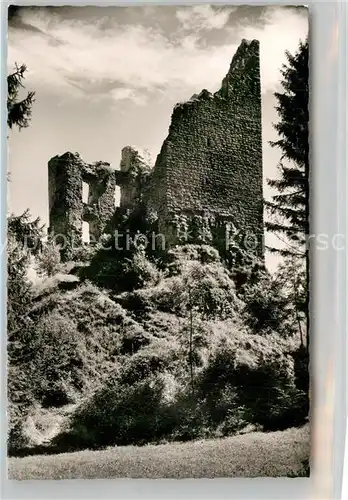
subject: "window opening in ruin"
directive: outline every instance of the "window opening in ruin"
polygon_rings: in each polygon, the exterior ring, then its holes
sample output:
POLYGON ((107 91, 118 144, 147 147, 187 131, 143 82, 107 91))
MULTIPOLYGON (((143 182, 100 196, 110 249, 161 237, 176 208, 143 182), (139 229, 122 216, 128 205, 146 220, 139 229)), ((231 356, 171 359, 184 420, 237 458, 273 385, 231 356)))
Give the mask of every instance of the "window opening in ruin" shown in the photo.
POLYGON ((83 242, 89 244, 90 242, 90 232, 89 223, 84 221, 82 223, 82 238, 83 242))
POLYGON ((82 182, 82 197, 83 203, 88 203, 89 195, 89 184, 85 182, 82 182))
POLYGON ((120 186, 116 186, 115 189, 115 207, 120 207, 120 199, 121 197, 120 186))

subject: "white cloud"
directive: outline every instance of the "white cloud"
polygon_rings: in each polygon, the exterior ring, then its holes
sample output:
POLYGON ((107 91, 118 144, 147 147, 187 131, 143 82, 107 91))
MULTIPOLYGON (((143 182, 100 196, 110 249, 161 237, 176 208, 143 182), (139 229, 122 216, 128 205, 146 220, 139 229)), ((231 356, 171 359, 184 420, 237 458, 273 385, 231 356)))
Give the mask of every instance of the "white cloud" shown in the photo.
POLYGON ((135 103, 133 104, 142 105, 146 104, 147 100, 147 98, 145 94, 141 95, 137 94, 135 90, 130 88, 123 88, 119 88, 111 89, 110 96, 114 101, 131 100, 135 103))
POLYGON ((223 10, 214 8, 207 4, 203 5, 199 5, 187 8, 182 8, 177 10, 176 15, 177 19, 181 22, 182 28, 186 30, 204 30, 221 29, 228 23, 230 13, 236 8, 225 9, 223 10))
POLYGON ((242 29, 243 37, 247 39, 254 38, 260 40, 260 55, 261 77, 261 83, 263 91, 274 90, 280 78, 280 69, 285 61, 285 51, 287 50, 293 53, 297 51, 300 40, 304 40, 308 32, 308 18, 302 14, 277 8, 270 8, 265 15, 265 29, 245 26, 242 29))
POLYGON ((106 29, 101 23, 72 19, 62 22, 59 16, 46 14, 42 10, 40 16, 26 13, 25 21, 40 29, 42 32, 13 30, 9 31, 9 64, 25 61, 29 69, 27 85, 36 89, 43 86, 60 95, 68 93, 74 96, 91 98, 130 99, 139 104, 145 103, 149 91, 172 93, 184 100, 204 88, 214 91, 218 89, 241 39, 258 38, 261 43, 261 69, 263 90, 273 90, 279 79, 279 70, 284 60, 284 50, 296 51, 298 40, 306 35, 308 21, 302 14, 282 9, 270 9, 263 28, 247 26, 227 26, 228 12, 215 10, 205 5, 186 9, 178 8, 176 14, 182 25, 174 41, 161 32, 141 25, 118 25, 116 21, 106 29), (217 46, 197 34, 197 27, 224 29, 225 43, 217 46), (181 32, 183 25, 188 32, 181 32))

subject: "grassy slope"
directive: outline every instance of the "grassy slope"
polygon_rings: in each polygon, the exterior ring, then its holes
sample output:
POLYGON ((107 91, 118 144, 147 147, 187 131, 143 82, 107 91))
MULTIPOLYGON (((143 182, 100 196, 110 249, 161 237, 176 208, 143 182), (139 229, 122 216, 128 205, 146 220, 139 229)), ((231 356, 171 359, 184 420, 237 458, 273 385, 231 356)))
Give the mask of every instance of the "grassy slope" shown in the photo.
POLYGON ((46 456, 37 456, 9 459, 9 478, 17 480, 38 479, 101 479, 122 477, 135 478, 189 478, 238 477, 258 477, 262 476, 279 477, 304 475, 303 462, 309 458, 309 426, 298 429, 290 429, 281 432, 267 433, 254 433, 222 439, 158 445, 149 445, 142 447, 131 446, 111 448, 101 451, 84 451, 75 453, 46 456))

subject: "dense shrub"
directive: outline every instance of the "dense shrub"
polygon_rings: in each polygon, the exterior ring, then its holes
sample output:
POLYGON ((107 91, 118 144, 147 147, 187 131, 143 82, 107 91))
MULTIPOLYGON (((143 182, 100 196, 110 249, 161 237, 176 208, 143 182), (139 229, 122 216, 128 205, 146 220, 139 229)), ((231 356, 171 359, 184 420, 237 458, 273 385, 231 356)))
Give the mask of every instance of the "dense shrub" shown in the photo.
POLYGON ((282 292, 281 284, 265 273, 257 263, 252 267, 235 256, 234 265, 229 268, 215 249, 205 245, 186 245, 170 250, 160 263, 141 250, 133 248, 118 255, 111 251, 98 263, 99 249, 94 255, 89 271, 94 270, 93 284, 85 280, 82 284, 74 281, 74 288, 63 291, 56 283, 49 291, 39 292, 33 301, 31 285, 26 279, 27 257, 16 249, 12 254, 10 290, 13 308, 17 295, 25 313, 22 317, 18 308, 9 311, 11 339, 9 380, 12 442, 25 447, 25 437, 22 432, 23 416, 34 403, 43 411, 63 411, 61 407, 73 402, 77 407, 66 430, 54 441, 61 451, 77 447, 97 447, 116 444, 140 444, 162 440, 182 440, 229 435, 240 431, 249 424, 262 426, 266 430, 280 429, 303 423, 308 415, 308 378, 308 358, 294 347, 287 321, 290 297, 282 292), (104 274, 107 292, 100 288, 104 274))
POLYGON ((157 285, 134 291, 122 298, 122 302, 129 307, 132 300, 135 305, 133 309, 139 309, 143 311, 156 310, 173 313, 183 316, 187 315, 189 310, 193 310, 205 319, 214 318, 222 319, 235 316, 243 305, 236 295, 234 284, 227 271, 220 263, 214 263, 202 265, 195 261, 189 260, 181 264, 181 270, 180 274, 161 279, 157 285))
POLYGON ((165 260, 165 267, 168 271, 170 275, 176 275, 181 273, 184 269, 188 261, 195 261, 204 264, 220 262, 219 252, 213 247, 206 245, 198 245, 188 244, 186 245, 178 246, 172 249, 168 250, 165 260))
POLYGON ((61 259, 60 251, 59 246, 55 245, 54 243, 50 241, 43 245, 41 250, 36 257, 36 267, 39 274, 42 275, 52 276, 58 272, 61 259))
POLYGON ((31 362, 32 369, 31 372, 33 387, 33 393, 37 399, 45 406, 62 406, 70 402, 73 396, 70 392, 74 390, 81 390, 83 385, 82 375, 83 371, 83 359, 78 344, 78 337, 77 326, 73 319, 62 317, 56 313, 52 313, 43 317, 36 327, 33 340, 33 356, 31 362))
POLYGON ((246 421, 262 425, 265 430, 276 430, 304 423, 308 414, 305 394, 294 386, 294 365, 292 357, 284 353, 274 337, 270 339, 263 339, 257 336, 248 338, 241 338, 238 342, 221 345, 212 356, 206 369, 201 373, 199 385, 201 393, 205 395, 209 413, 214 421, 224 422, 229 414, 235 412, 235 408, 244 409, 241 413, 246 421))
POLYGON ((71 258, 70 256, 71 261, 83 263, 87 263, 91 261, 96 254, 100 248, 100 246, 96 245, 95 245, 84 244, 80 246, 72 249, 71 258))
POLYGON ((148 258, 143 250, 132 247, 129 249, 114 250, 100 249, 93 257, 89 266, 83 270, 82 276, 87 278, 98 286, 118 292, 129 291, 146 286, 154 285, 160 281, 161 273, 155 263, 148 258))
POLYGON ((27 276, 30 260, 30 255, 12 233, 9 232, 7 246, 7 357, 8 364, 7 379, 9 447, 16 448, 24 445, 21 429, 23 421, 33 401, 31 396, 30 363, 32 348, 32 334, 33 322, 30 316, 33 300, 33 290, 27 276))
POLYGON ((170 357, 161 356, 160 354, 152 351, 148 352, 146 350, 142 350, 126 360, 121 372, 120 382, 123 384, 133 384, 165 370, 169 364, 170 357))
MULTIPOLYGON (((188 368, 185 362, 188 353, 183 347, 180 334, 165 338, 149 336, 149 343, 130 356, 125 356, 118 369, 103 388, 98 391, 79 408, 72 421, 70 431, 60 437, 65 447, 99 447, 116 444, 140 444, 163 440, 185 440, 230 435, 242 430, 250 423, 268 430, 274 430, 302 424, 307 416, 303 392, 294 386, 294 359, 286 353, 289 346, 273 333, 265 337, 242 331, 233 330, 233 322, 228 329, 225 322, 218 322, 205 330, 205 341, 209 346, 210 357, 203 356, 200 368, 194 370, 194 386, 191 385, 188 368)), ((201 357, 205 346, 196 348, 201 357)))
POLYGON ((138 352, 142 348, 148 345, 151 341, 151 334, 145 331, 144 328, 135 321, 127 317, 120 325, 120 355, 132 355, 138 352))
POLYGON ((245 304, 244 310, 245 320, 248 325, 254 330, 258 332, 262 332, 277 331, 286 335, 290 335, 294 334, 294 329, 292 324, 288 321, 291 309, 292 308, 287 296, 284 293, 279 283, 273 278, 266 274, 260 280, 245 287, 243 293, 243 300, 245 304))
POLYGON ((32 305, 33 296, 31 283, 29 281, 27 275, 30 262, 30 256, 18 243, 13 235, 9 234, 7 245, 7 328, 9 347, 8 353, 11 359, 12 353, 11 346, 15 347, 15 343, 21 343, 23 337, 31 322, 29 316, 32 305))
POLYGON ((116 378, 96 394, 76 412, 71 423, 71 431, 59 438, 60 441, 64 440, 72 446, 90 448, 116 444, 122 445, 127 444, 141 444, 161 437, 165 429, 161 420, 162 404, 163 382, 154 376, 131 384, 120 384, 116 378))
MULTIPOLYGON (((114 303, 98 289, 87 283, 68 293, 55 290, 35 302, 31 301, 25 315, 20 324, 12 318, 9 327, 8 358, 9 356, 8 382, 10 446, 14 448, 25 445, 21 440, 21 429, 29 410, 34 404, 51 408, 62 406, 87 396, 105 381, 111 373, 118 369, 117 357, 120 353, 122 336, 120 332, 121 326, 127 315, 120 305, 114 303), (16 324, 18 329, 14 330, 16 324)), ((11 301, 12 307, 16 301, 11 301)))

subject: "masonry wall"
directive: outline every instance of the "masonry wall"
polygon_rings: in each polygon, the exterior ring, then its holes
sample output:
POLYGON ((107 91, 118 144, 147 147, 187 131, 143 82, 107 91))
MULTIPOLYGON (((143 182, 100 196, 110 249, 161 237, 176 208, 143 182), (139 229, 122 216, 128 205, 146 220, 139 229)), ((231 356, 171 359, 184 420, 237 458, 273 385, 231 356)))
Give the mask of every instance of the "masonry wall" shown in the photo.
POLYGON ((234 56, 228 73, 224 79, 220 90, 213 95, 205 90, 187 102, 176 106, 174 110, 168 136, 157 159, 153 175, 152 188, 152 202, 159 214, 161 229, 171 237, 172 221, 180 214, 185 214, 189 217, 200 216, 206 219, 230 221, 233 226, 244 233, 254 233, 260 242, 257 251, 262 252, 263 221, 261 107, 260 70, 259 63, 259 43, 255 40, 251 42, 243 41, 234 56))
POLYGON ((115 188, 116 184, 115 173, 108 163, 102 162, 91 164, 84 163, 78 154, 68 152, 63 155, 52 158, 48 164, 49 200, 49 233, 55 236, 57 244, 64 245, 62 252, 62 257, 65 261, 70 258, 74 247, 78 248, 82 243, 82 221, 89 223, 91 241, 98 241, 105 227, 115 211, 115 188), (82 182, 89 183, 89 194, 88 203, 83 203, 82 192, 82 182))
POLYGON ((78 245, 82 244, 82 214, 83 210, 82 195, 82 186, 81 169, 84 167, 78 155, 70 153, 65 153, 64 155, 55 157, 50 160, 48 164, 49 200, 49 233, 56 236, 56 243, 71 247, 71 243, 78 245))
POLYGON ((143 203, 147 193, 148 186, 148 182, 152 168, 150 164, 150 159, 145 157, 143 153, 131 146, 127 146, 122 149, 120 167, 120 171, 118 174, 118 183, 121 187, 120 206, 121 210, 131 210, 136 208, 143 203))
MULTIPOLYGON (((221 248, 222 240, 238 232, 239 236, 250 235, 255 239, 251 242, 258 254, 263 254, 263 222, 261 104, 259 41, 248 42, 243 40, 232 60, 229 70, 218 92, 212 94, 206 90, 174 108, 168 136, 163 145, 153 170, 141 154, 132 147, 123 148, 120 170, 111 170, 109 163, 99 162, 91 165, 83 162, 78 154, 67 153, 53 158, 49 161, 50 232, 66 235, 76 246, 82 242, 82 221, 88 221, 92 240, 98 240, 110 220, 115 214, 115 185, 121 186, 120 214, 135 210, 145 211, 152 216, 148 218, 155 221, 158 216, 158 231, 165 235, 167 246, 188 241, 180 236, 185 230, 189 235, 189 242, 216 244, 221 248), (82 181, 89 183, 89 203, 82 203, 82 181)), ((69 258, 69 249, 64 258, 69 258)))

